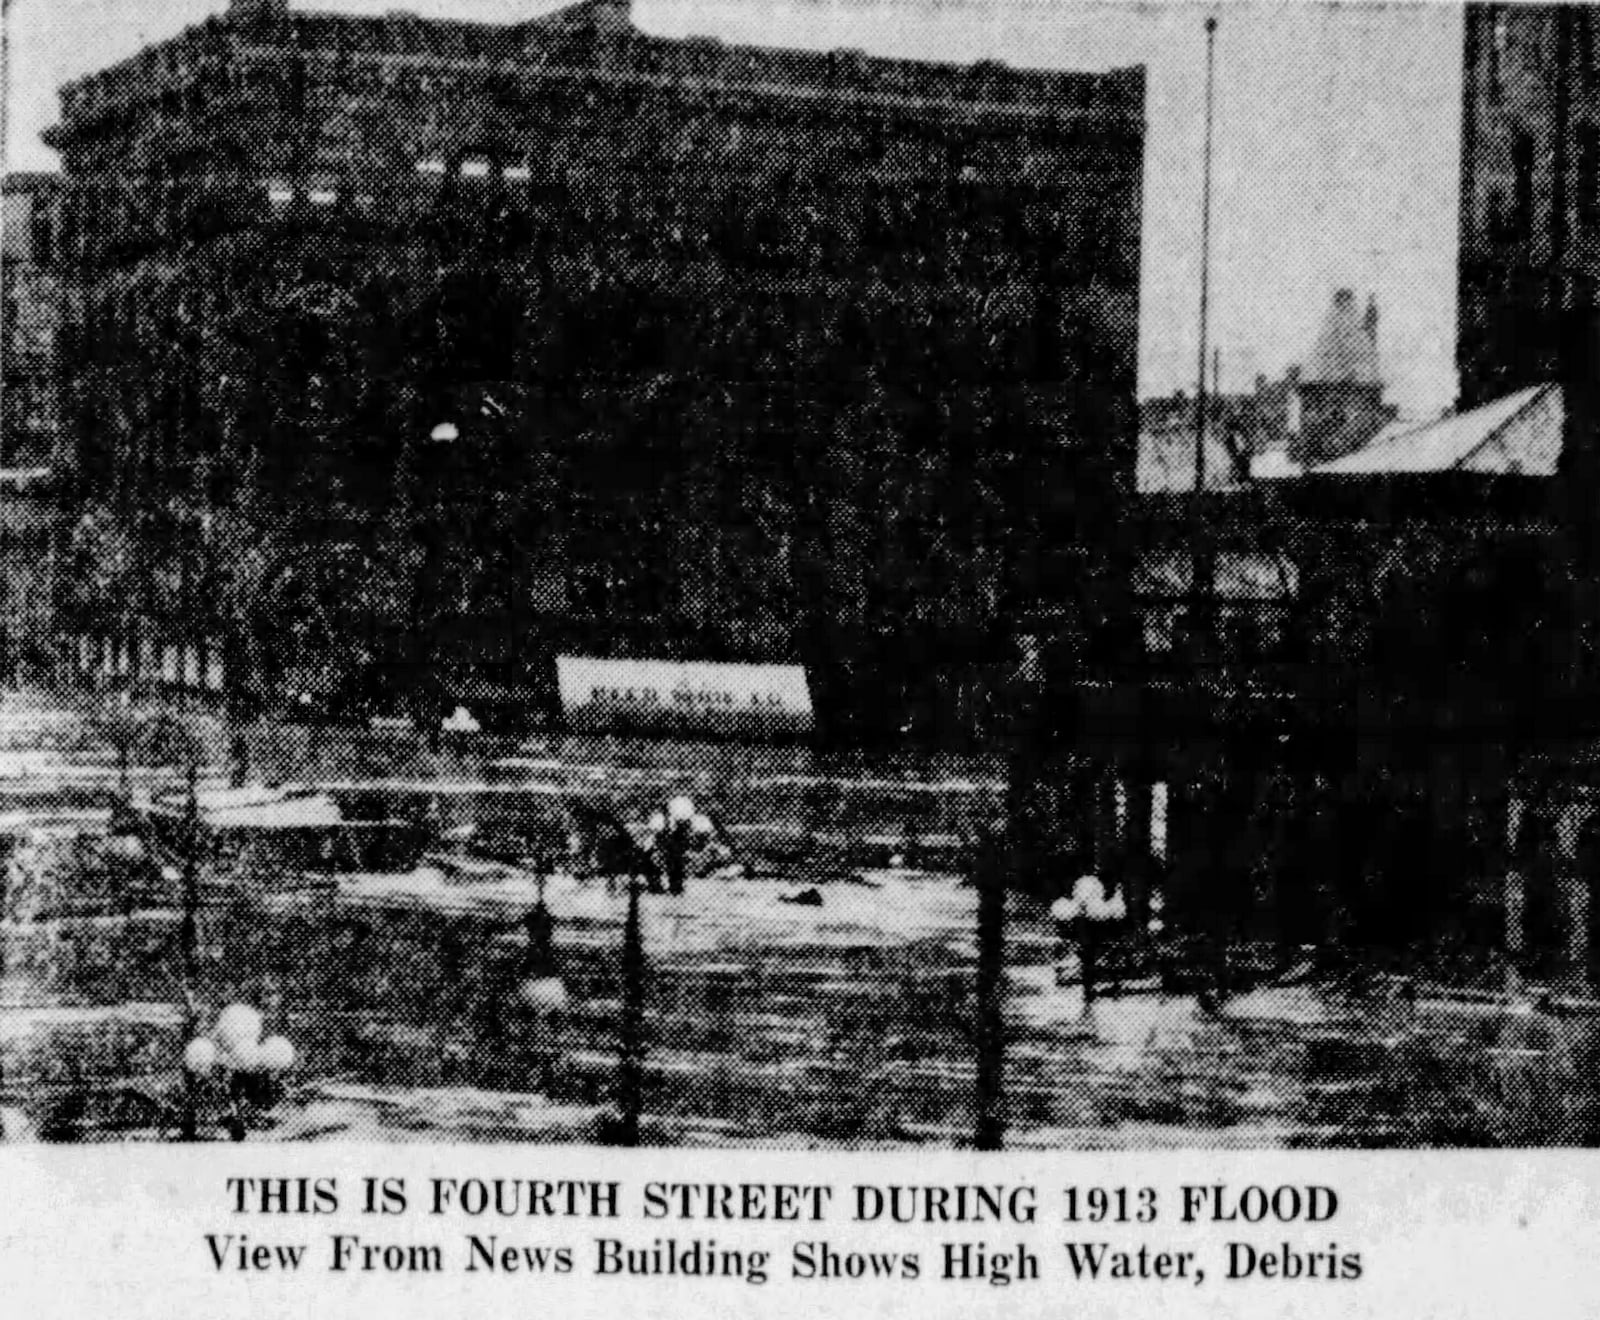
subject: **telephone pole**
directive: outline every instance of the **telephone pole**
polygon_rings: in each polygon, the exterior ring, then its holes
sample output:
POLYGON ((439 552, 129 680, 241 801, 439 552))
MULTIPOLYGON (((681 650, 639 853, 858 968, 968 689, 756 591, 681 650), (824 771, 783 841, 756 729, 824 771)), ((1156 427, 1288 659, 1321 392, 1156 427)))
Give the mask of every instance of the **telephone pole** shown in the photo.
POLYGON ((1195 453, 1191 540, 1191 643, 1198 663, 1209 627, 1206 597, 1210 590, 1211 560, 1205 538, 1204 511, 1206 468, 1206 439, 1210 398, 1207 387, 1209 338, 1210 248, 1214 111, 1215 35, 1218 22, 1214 15, 1206 17, 1206 53, 1205 122, 1203 156, 1199 313, 1199 335, 1195 424, 1195 453))

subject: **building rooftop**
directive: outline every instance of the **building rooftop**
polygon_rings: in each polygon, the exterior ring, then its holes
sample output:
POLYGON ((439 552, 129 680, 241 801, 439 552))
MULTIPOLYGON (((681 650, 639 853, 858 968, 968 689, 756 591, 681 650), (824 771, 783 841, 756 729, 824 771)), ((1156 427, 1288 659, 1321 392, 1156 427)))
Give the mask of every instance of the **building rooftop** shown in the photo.
POLYGON ((1528 388, 1472 410, 1432 422, 1401 424, 1388 428, 1362 449, 1337 460, 1310 468, 1308 476, 1372 476, 1467 471, 1493 475, 1555 476, 1565 416, 1560 386, 1546 384, 1528 388))
MULTIPOLYGON (((1143 126, 1144 82, 1142 66, 1100 73, 1015 69, 995 61, 955 64, 875 57, 853 49, 828 52, 724 44, 715 38, 657 38, 632 27, 627 0, 584 0, 530 20, 507 24, 428 18, 394 11, 379 16, 295 10, 273 0, 236 1, 231 9, 121 62, 62 87, 62 117, 79 124, 114 112, 130 99, 148 95, 150 83, 179 85, 195 74, 195 66, 249 52, 274 52, 286 48, 337 53, 341 59, 385 59, 408 65, 559 75, 578 69, 597 77, 629 81, 685 81, 750 94, 781 94, 837 102, 869 101, 889 109, 958 108, 969 113, 1062 121, 1086 118, 1112 126, 1143 126), (603 61, 595 56, 599 42, 608 49, 603 61)), ((46 141, 59 146, 63 128, 47 130, 46 141)))

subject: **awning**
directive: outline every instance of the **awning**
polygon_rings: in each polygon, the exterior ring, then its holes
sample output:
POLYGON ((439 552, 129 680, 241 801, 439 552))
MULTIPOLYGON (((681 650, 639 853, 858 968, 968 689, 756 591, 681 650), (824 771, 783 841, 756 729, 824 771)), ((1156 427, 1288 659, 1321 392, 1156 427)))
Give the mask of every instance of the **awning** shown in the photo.
POLYGON ((1548 384, 1525 389, 1469 411, 1428 423, 1390 428, 1357 452, 1307 470, 1306 476, 1376 476, 1461 471, 1491 475, 1553 477, 1561 450, 1564 425, 1564 405, 1560 386, 1548 384))

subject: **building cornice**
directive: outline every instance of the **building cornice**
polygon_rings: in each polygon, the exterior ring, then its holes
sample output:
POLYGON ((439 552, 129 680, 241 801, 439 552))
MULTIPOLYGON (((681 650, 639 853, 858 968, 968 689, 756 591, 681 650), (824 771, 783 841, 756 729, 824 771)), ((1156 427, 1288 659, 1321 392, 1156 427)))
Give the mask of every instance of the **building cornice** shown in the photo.
POLYGON ((517 25, 467 24, 453 21, 294 12, 287 18, 218 17, 61 89, 62 123, 46 131, 46 142, 59 150, 133 107, 191 87, 220 63, 259 67, 288 61, 522 82, 532 87, 577 83, 620 91, 659 91, 814 107, 837 114, 867 110, 955 120, 1070 126, 1113 135, 1143 128, 1145 75, 1139 67, 1097 73, 1025 70, 987 61, 966 65, 880 58, 853 51, 820 52, 726 44, 707 38, 668 39, 642 35, 629 28, 584 43, 545 19, 517 25))

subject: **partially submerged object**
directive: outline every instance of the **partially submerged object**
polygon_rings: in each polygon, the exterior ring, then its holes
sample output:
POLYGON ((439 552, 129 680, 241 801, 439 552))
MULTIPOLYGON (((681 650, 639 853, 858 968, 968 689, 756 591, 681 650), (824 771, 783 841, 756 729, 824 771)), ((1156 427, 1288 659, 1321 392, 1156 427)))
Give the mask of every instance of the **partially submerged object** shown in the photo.
MULTIPOLYGON (((179 867, 195 844, 188 838, 191 828, 198 828, 203 858, 228 860, 230 880, 245 876, 272 889, 303 887, 309 877, 342 871, 407 864, 420 850, 420 842, 407 821, 395 818, 351 817, 330 790, 307 787, 253 787, 197 790, 173 789, 133 806, 134 817, 145 822, 153 851, 179 867)), ((211 868, 206 878, 214 882, 218 873, 211 868)))

